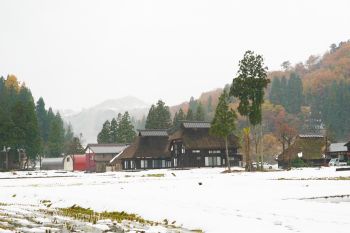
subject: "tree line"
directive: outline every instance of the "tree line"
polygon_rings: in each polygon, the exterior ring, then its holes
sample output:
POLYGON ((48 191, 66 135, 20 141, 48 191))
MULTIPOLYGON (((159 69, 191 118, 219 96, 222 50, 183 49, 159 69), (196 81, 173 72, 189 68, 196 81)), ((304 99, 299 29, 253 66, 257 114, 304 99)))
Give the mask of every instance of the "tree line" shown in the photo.
POLYGON ((136 135, 133 124, 132 125, 132 120, 128 112, 127 111, 122 115, 120 112, 115 119, 114 117, 110 122, 109 120, 105 121, 100 132, 99 133, 97 137, 97 141, 99 144, 118 143, 131 143, 134 139, 136 135))
POLYGON ((39 99, 36 104, 29 88, 24 83, 20 83, 15 75, 8 75, 6 79, 0 76, 0 149, 6 148, 11 153, 16 153, 17 150, 24 149, 28 158, 32 160, 36 159, 40 155, 48 157, 55 157, 70 153, 81 152, 83 149, 80 143, 80 139, 74 136, 71 126, 64 128, 64 123, 59 113, 54 113, 52 109, 45 109, 45 104, 43 98, 39 99))

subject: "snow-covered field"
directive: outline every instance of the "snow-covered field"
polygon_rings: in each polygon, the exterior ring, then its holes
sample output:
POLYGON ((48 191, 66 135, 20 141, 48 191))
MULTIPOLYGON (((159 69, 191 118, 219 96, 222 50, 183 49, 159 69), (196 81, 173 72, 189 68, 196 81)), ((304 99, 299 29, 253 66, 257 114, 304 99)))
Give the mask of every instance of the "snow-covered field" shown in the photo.
POLYGON ((336 172, 334 167, 329 168, 311 168, 288 171, 245 173, 247 172, 221 173, 224 169, 218 168, 207 168, 187 170, 153 170, 137 172, 119 172, 96 174, 76 173, 34 172, 0 173, 0 203, 32 204, 37 205, 43 200, 49 200, 53 203, 51 207, 68 207, 75 204, 98 211, 126 211, 130 213, 135 213, 148 220, 159 221, 168 220, 189 229, 201 229, 206 232, 237 232, 241 233, 266 232, 318 232, 349 232, 350 226, 350 197, 325 198, 307 199, 318 197, 350 195, 350 180, 324 179, 322 178, 350 177, 350 171, 336 172))

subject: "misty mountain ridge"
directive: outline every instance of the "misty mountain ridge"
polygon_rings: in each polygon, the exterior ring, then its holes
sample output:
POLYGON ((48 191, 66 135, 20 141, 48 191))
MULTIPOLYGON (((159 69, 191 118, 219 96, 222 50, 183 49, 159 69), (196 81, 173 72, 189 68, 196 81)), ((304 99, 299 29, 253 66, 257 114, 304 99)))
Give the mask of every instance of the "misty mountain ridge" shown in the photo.
POLYGON ((136 119, 140 119, 147 114, 149 109, 151 105, 135 97, 129 96, 120 98, 116 99, 110 99, 105 101, 90 108, 81 110, 80 112, 74 114, 74 111, 68 110, 60 111, 62 117, 66 122, 70 122, 76 135, 82 133, 83 137, 84 144, 88 143, 92 143, 97 141, 97 136, 102 127, 103 123, 107 120, 110 120, 117 117, 118 113, 123 113, 127 110, 131 116, 136 119))

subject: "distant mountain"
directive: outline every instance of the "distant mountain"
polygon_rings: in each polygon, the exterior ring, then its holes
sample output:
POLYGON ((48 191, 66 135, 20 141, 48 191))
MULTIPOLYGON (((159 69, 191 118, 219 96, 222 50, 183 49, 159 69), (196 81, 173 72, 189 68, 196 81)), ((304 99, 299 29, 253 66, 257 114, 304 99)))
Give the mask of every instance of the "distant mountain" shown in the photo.
POLYGON ((127 110, 133 118, 137 119, 141 119, 145 114, 146 116, 151 105, 146 103, 141 100, 134 97, 129 96, 123 98, 117 99, 113 99, 107 100, 99 104, 88 109, 85 109, 80 112, 75 114, 71 111, 62 111, 60 112, 64 120, 71 123, 73 127, 74 132, 78 135, 82 132, 84 143, 89 143, 96 142, 97 138, 97 135, 101 129, 103 124, 106 120, 110 120, 114 117, 116 117, 118 113, 123 113, 127 110))

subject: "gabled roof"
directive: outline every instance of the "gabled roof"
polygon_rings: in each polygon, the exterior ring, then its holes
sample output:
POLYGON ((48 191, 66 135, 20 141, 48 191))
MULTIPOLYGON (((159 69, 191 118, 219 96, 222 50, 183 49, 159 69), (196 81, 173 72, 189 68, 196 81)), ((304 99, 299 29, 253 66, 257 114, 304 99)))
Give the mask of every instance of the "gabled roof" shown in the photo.
POLYGON ((117 159, 140 158, 163 158, 170 157, 170 151, 168 150, 170 142, 169 141, 168 137, 145 137, 139 136, 135 139, 134 143, 127 148, 120 154, 116 160, 113 160, 113 164, 117 159))
POLYGON ((323 138, 324 136, 323 135, 315 134, 301 134, 300 133, 299 138, 323 138))
MULTIPOLYGON (((170 141, 177 140, 182 140, 184 145, 188 149, 214 149, 225 148, 225 140, 221 137, 216 136, 210 134, 210 122, 184 122, 182 128, 180 128, 170 135, 170 141), (184 127, 186 126, 192 126, 190 127, 184 127)), ((228 138, 228 148, 239 148, 239 140, 234 134, 230 134, 228 138)))
POLYGON ((125 144, 88 144, 86 148, 86 149, 90 148, 95 154, 117 154, 126 149, 129 145, 125 144))
POLYGON ((329 147, 329 152, 342 152, 347 151, 347 147, 345 145, 346 143, 344 142, 340 142, 342 143, 331 143, 329 147))
POLYGON ((302 152, 302 158, 306 160, 310 160, 323 159, 323 154, 325 153, 326 147, 324 137, 320 135, 309 135, 305 136, 303 135, 299 135, 291 146, 286 149, 284 154, 282 153, 278 156, 278 160, 282 161, 284 160, 285 161, 289 160, 289 156, 292 160, 297 157, 299 152, 302 152))
POLYGON ((210 122, 194 121, 185 121, 181 123, 184 128, 209 128, 211 127, 211 123, 210 122))
POLYGON ((167 137, 168 135, 168 134, 167 130, 163 129, 151 129, 149 130, 139 130, 139 136, 156 136, 167 137))

